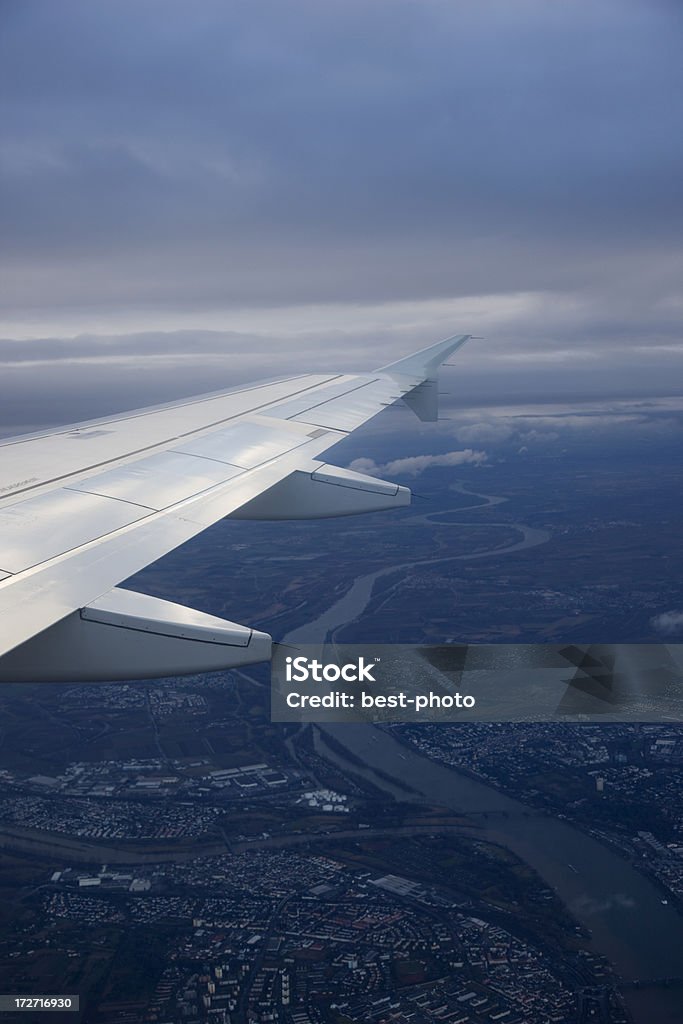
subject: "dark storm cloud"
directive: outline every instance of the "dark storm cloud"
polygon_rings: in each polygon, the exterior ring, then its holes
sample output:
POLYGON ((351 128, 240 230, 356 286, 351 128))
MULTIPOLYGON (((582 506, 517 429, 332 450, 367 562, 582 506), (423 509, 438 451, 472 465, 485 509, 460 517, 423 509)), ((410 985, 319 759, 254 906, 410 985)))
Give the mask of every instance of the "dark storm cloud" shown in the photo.
MULTIPOLYGON (((681 11, 676 4, 627 0, 554 4, 533 0, 454 4, 448 0, 353 0, 184 3, 173 0, 44 3, 22 0, 2 7, 0 70, 4 143, 1 167, 5 336, 20 335, 131 332, 115 344, 121 356, 184 348, 186 339, 139 336, 141 328, 169 328, 169 317, 182 313, 184 327, 203 327, 206 309, 217 310, 230 328, 233 309, 335 303, 328 329, 316 337, 332 347, 343 337, 361 352, 377 323, 345 324, 352 304, 388 304, 376 346, 389 348, 389 323, 400 343, 424 342, 459 329, 492 333, 492 349, 528 355, 577 348, 588 354, 633 351, 656 346, 659 365, 679 366, 683 206, 681 11), (486 309, 434 304, 486 296, 486 309), (526 296, 511 310, 505 296, 526 296)), ((275 363, 288 345, 309 352, 315 332, 272 331, 275 363)), ((85 355, 102 355, 106 349, 84 339, 85 355)), ((212 341, 202 334, 198 349, 211 352, 212 341)))

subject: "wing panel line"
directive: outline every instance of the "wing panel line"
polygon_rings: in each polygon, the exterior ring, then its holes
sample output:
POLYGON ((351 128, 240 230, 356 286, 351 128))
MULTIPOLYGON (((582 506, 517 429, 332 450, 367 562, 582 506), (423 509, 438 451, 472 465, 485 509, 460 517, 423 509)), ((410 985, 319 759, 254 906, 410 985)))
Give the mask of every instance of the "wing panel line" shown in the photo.
MULTIPOLYGON (((17 437, 11 437, 0 440, 0 448, 7 447, 36 440, 61 436, 71 433, 75 430, 107 424, 116 424, 176 409, 183 409, 193 405, 199 405, 221 398, 228 398, 232 395, 246 394, 252 391, 258 391, 277 383, 285 383, 307 378, 305 374, 299 374, 294 376, 233 389, 200 395, 190 399, 162 404, 91 420, 69 424, 51 431, 40 431, 17 437)), ((341 374, 331 375, 325 382, 319 382, 318 387, 338 378, 341 374)))
POLYGON ((168 438, 160 442, 124 453, 110 459, 88 465, 78 470, 39 481, 29 486, 2 494, 2 500, 43 488, 78 475, 89 472, 156 449, 167 450, 168 446, 185 438, 198 435, 234 420, 245 419, 249 416, 269 407, 288 401, 308 391, 324 385, 319 382, 297 392, 283 400, 273 400, 202 426, 168 438))

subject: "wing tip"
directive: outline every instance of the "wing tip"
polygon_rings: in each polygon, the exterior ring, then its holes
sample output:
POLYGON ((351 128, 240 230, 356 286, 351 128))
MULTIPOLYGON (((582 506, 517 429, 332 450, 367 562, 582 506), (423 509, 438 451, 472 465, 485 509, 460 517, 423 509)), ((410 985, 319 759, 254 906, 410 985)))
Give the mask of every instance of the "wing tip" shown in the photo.
POLYGON ((454 335, 426 347, 396 361, 378 368, 377 372, 392 374, 419 374, 424 380, 435 372, 444 361, 467 342, 475 337, 468 334, 454 335))

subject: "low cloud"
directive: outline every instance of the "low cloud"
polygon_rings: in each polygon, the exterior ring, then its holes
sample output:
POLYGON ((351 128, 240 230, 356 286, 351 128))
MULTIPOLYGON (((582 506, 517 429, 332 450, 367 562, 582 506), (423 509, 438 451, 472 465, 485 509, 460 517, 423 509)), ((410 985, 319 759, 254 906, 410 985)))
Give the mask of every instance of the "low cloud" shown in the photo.
POLYGON ((444 429, 460 442, 474 446, 485 445, 489 451, 516 450, 561 443, 572 438, 578 440, 584 436, 629 433, 640 437, 665 438, 680 430, 683 404, 679 398, 673 396, 667 399, 654 399, 647 403, 641 401, 605 399, 599 402, 587 402, 579 398, 571 405, 560 403, 545 403, 472 410, 450 407, 453 413, 444 429))
POLYGON ((381 465, 368 458, 360 458, 353 461, 349 466, 351 470, 372 475, 403 475, 415 477, 427 470, 436 467, 450 467, 468 464, 473 465, 480 465, 487 461, 487 455, 485 451, 469 449, 448 452, 437 455, 420 455, 401 458, 381 465))
POLYGON ((683 610, 672 610, 658 615, 651 619, 651 624, 656 631, 665 636, 670 636, 683 635, 683 610))
POLYGON ((455 432, 456 438, 463 443, 480 444, 493 444, 507 441, 513 434, 513 430, 506 423, 499 421, 486 421, 460 427, 455 432))
POLYGON ((538 444, 549 444, 559 439, 560 435, 556 432, 545 432, 534 430, 519 434, 520 440, 524 441, 526 445, 533 443, 538 444))

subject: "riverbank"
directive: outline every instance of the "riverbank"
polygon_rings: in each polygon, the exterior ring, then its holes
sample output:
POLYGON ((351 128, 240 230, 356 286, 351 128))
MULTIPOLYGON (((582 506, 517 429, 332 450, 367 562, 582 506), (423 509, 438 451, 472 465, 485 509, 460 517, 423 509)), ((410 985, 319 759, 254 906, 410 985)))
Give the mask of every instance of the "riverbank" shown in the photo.
MULTIPOLYGON (((371 725, 325 723, 317 734, 317 753, 342 768, 353 771, 397 799, 440 804, 460 814, 475 816, 484 838, 504 846, 525 861, 552 887, 575 918, 592 934, 592 949, 608 958, 626 982, 650 984, 659 980, 683 976, 683 919, 673 906, 662 903, 660 890, 624 856, 567 822, 538 812, 481 781, 427 759, 371 725), (324 736, 333 737, 335 742, 327 744, 324 736), (406 784, 415 792, 406 795, 406 784)), ((491 557, 544 543, 550 535, 518 523, 499 524, 520 529, 522 540, 505 547, 464 555, 396 564, 358 578, 344 595, 328 607, 315 620, 289 633, 283 643, 322 643, 361 616, 371 602, 376 581, 391 573, 408 572, 429 563, 491 557)), ((627 997, 638 1024, 681 1024, 682 1016, 671 1016, 674 1004, 668 991, 658 988, 648 991, 648 1000, 643 1000, 641 991, 627 997)), ((477 508, 500 504, 504 499, 458 488, 483 503, 466 508, 471 513, 477 508)), ((432 522, 436 512, 406 520, 406 527, 432 522)), ((463 528, 476 524, 458 520, 454 513, 450 528, 463 528)))
POLYGON ((438 803, 462 814, 476 816, 484 837, 503 845, 529 864, 556 892, 577 920, 591 932, 593 949, 608 957, 624 980, 641 982, 680 976, 683 941, 683 919, 672 906, 663 906, 658 889, 625 860, 601 843, 566 822, 543 815, 488 786, 404 748, 396 739, 369 725, 326 724, 319 729, 319 753, 339 765, 343 758, 324 742, 328 732, 355 757, 364 760, 369 778, 390 794, 406 799, 405 792, 384 780, 388 776, 407 781, 419 794, 418 800, 438 803), (373 772, 376 767, 382 771, 384 779, 373 772))

